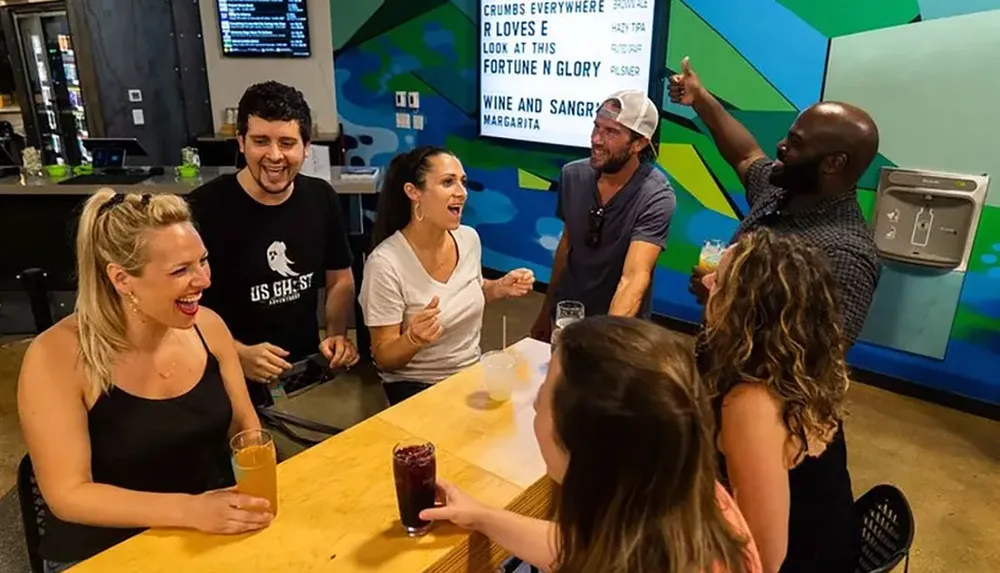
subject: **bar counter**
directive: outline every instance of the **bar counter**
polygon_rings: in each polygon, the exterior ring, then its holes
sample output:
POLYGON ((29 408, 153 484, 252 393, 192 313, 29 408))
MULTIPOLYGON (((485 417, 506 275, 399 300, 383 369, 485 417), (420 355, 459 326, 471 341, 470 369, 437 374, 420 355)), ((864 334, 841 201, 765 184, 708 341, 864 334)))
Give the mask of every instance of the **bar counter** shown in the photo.
MULTIPOLYGON (((165 167, 163 174, 152 176, 142 182, 131 184, 102 184, 98 183, 74 184, 59 184, 72 176, 60 178, 52 178, 45 176, 11 176, 0 178, 0 196, 7 195, 23 196, 28 195, 55 196, 78 195, 89 195, 101 188, 108 187, 121 191, 144 193, 167 193, 183 195, 221 175, 238 172, 235 167, 202 167, 197 177, 183 178, 176 175, 174 167, 165 167)), ((378 189, 378 174, 373 182, 369 181, 344 178, 341 166, 332 166, 327 179, 340 195, 353 195, 376 194, 378 189)))
POLYGON ((511 400, 500 404, 489 402, 481 386, 481 366, 476 365, 278 465, 278 516, 265 531, 235 536, 211 535, 193 531, 149 530, 69 570, 73 573, 120 571, 215 573, 239 571, 308 573, 313 572, 495 572, 508 555, 482 535, 438 522, 425 537, 409 538, 403 532, 398 515, 391 460, 393 446, 401 440, 414 437, 434 442, 437 454, 437 475, 484 503, 539 517, 549 516, 552 490, 533 432, 533 401, 544 378, 550 353, 549 345, 526 338, 510 349, 520 358, 511 400))
MULTIPOLYGON (((27 305, 27 298, 10 300, 9 293, 23 290, 24 271, 38 268, 45 278, 45 284, 37 288, 48 291, 69 292, 75 290, 75 259, 73 242, 81 204, 98 189, 107 187, 124 192, 186 195, 198 187, 221 175, 238 172, 235 167, 203 166, 196 177, 182 178, 176 175, 174 167, 163 167, 163 173, 132 184, 105 184, 98 182, 79 184, 59 184, 72 176, 60 178, 25 176, 0 177, 0 266, 0 306, 6 305, 8 309, 27 305)), ((332 166, 326 179, 340 196, 355 262, 352 269, 356 285, 360 285, 363 275, 363 252, 368 242, 362 202, 364 196, 375 198, 380 187, 382 170, 369 177, 344 176, 342 166, 332 166)), ((0 334, 42 331, 58 319, 61 306, 53 310, 56 316, 50 317, 36 309, 31 311, 32 319, 26 319, 27 311, 0 313, 0 334)), ((366 349, 369 345, 367 329, 358 329, 359 347, 366 349)), ((360 306, 355 302, 355 316, 361 316, 360 306)), ((49 295, 43 292, 35 296, 40 300, 49 295)))

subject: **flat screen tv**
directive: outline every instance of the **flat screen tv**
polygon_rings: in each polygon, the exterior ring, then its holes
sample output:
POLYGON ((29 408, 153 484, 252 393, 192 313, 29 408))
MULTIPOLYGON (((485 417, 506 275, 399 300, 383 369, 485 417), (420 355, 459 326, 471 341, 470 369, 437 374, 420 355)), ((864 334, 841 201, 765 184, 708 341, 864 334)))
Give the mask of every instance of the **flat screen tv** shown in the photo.
POLYGON ((307 0, 217 0, 218 16, 223 56, 230 57, 259 58, 305 58, 310 56, 310 47, 307 0))
POLYGON ((480 136, 570 147, 589 147, 596 111, 607 97, 620 90, 642 90, 656 100, 655 88, 662 83, 657 72, 663 68, 663 50, 655 50, 658 7, 670 4, 653 0, 590 0, 511 2, 499 0, 479 0, 479 46, 480 136))

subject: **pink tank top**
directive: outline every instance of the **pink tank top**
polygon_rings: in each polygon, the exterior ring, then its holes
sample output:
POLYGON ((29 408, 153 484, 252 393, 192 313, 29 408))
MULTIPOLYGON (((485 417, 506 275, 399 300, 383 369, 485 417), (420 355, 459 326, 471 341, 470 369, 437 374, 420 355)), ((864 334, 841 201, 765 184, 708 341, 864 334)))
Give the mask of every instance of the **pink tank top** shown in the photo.
MULTIPOLYGON (((744 549, 748 573, 762 573, 763 570, 757 547, 751 535, 749 528, 735 502, 722 485, 716 482, 716 493, 717 501, 724 516, 739 534, 747 538, 748 542, 744 549)), ((713 573, 728 573, 721 566, 717 566, 713 569, 713 573)))

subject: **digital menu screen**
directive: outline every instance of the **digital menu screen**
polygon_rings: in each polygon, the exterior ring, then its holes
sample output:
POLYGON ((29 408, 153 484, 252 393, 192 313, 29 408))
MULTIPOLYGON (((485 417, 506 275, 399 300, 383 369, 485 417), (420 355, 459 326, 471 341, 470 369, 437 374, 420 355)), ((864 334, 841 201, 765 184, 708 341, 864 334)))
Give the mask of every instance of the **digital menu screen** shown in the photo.
POLYGON ((588 147, 596 111, 605 98, 617 91, 631 89, 648 92, 650 82, 655 0, 480 0, 480 11, 480 132, 482 136, 574 147, 588 147))
POLYGON ((307 0, 218 0, 219 21, 223 55, 233 57, 310 57, 307 0))

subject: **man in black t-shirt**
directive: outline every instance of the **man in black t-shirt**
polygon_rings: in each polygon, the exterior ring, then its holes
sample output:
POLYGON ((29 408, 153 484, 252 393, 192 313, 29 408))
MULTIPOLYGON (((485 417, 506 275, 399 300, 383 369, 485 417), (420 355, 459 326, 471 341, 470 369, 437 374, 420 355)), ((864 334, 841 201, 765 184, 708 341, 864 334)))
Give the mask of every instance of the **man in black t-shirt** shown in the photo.
MULTIPOLYGON (((202 303, 219 313, 233 333, 246 378, 258 382, 271 382, 298 361, 320 350, 333 368, 351 366, 359 360, 356 350, 345 334, 355 292, 351 269, 352 259, 339 200, 329 182, 299 174, 309 145, 312 127, 310 110, 301 92, 273 81, 249 87, 239 102, 237 121, 238 141, 247 165, 236 174, 220 176, 193 191, 188 197, 210 258, 213 286, 205 291, 202 303), (320 342, 317 312, 319 288, 325 288, 326 337, 320 342)), ((251 385, 251 394, 256 404, 267 403, 270 395, 265 385, 251 385)))

